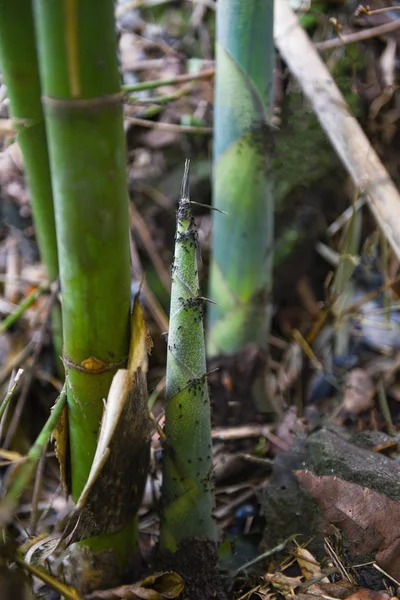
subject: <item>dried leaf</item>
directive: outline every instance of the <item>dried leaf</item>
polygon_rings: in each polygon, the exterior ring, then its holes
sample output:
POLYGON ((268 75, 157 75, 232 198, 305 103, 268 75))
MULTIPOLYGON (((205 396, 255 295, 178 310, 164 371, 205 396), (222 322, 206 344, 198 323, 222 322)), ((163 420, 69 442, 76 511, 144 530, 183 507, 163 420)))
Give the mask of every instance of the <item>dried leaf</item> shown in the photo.
POLYGON ((68 407, 65 406, 56 427, 52 433, 52 439, 55 443, 55 452, 60 468, 60 482, 65 493, 68 494, 70 485, 69 484, 70 476, 69 478, 68 460, 69 462, 68 443, 69 438, 68 433, 68 407))
POLYGON ((373 590, 365 588, 362 588, 350 596, 348 596, 346 600, 388 600, 391 598, 390 594, 382 590, 373 590))
MULTIPOLYGON (((320 577, 322 574, 321 568, 319 564, 312 554, 305 548, 300 547, 296 547, 293 554, 298 563, 301 570, 302 574, 306 581, 313 578, 320 577)), ((326 576, 322 581, 329 582, 329 580, 326 576)))
POLYGON ((272 574, 267 573, 264 578, 266 582, 270 584, 282 594, 285 596, 292 595, 294 590, 298 588, 302 585, 302 577, 290 577, 283 574, 279 572, 276 573, 272 574))
POLYGON ((248 596, 248 600, 272 600, 270 599, 274 597, 273 596, 268 588, 262 588, 259 586, 250 591, 248 596))
POLYGON ((345 386, 342 407, 346 412, 356 415, 373 407, 374 403, 375 388, 371 376, 363 369, 359 368, 355 368, 348 372, 345 381, 345 386))
POLYGON ((153 589, 159 592, 163 598, 174 598, 180 595, 184 588, 184 584, 180 575, 175 572, 162 572, 153 574, 145 578, 142 582, 142 586, 153 589))
POLYGON ((135 600, 139 599, 148 600, 162 600, 166 598, 170 599, 178 597, 182 592, 184 588, 184 584, 180 574, 173 572, 162 572, 153 574, 147 577, 141 582, 134 584, 120 586, 112 589, 94 592, 87 596, 88 600, 135 600))
POLYGON ((162 598, 157 592, 155 596, 143 595, 143 591, 146 594, 152 594, 152 590, 147 590, 136 584, 129 585, 125 585, 115 588, 107 590, 99 590, 86 596, 88 600, 137 600, 143 598, 147 598, 150 600, 162 600, 162 598))
POLYGON ((317 477, 311 471, 294 471, 301 485, 320 506, 327 521, 343 530, 346 534, 349 542, 349 551, 354 556, 362 556, 374 551, 376 555, 376 562, 393 577, 398 578, 400 571, 400 503, 374 491, 332 476, 317 477))
POLYGON ((346 600, 349 596, 357 591, 358 587, 352 582, 345 580, 341 580, 336 582, 319 582, 320 595, 329 596, 336 599, 341 600, 346 600))
POLYGON ((45 536, 41 535, 34 539, 29 541, 29 547, 26 551, 24 555, 24 560, 28 565, 32 562, 36 564, 45 564, 45 562, 55 551, 59 543, 59 536, 52 535, 50 536, 45 536))

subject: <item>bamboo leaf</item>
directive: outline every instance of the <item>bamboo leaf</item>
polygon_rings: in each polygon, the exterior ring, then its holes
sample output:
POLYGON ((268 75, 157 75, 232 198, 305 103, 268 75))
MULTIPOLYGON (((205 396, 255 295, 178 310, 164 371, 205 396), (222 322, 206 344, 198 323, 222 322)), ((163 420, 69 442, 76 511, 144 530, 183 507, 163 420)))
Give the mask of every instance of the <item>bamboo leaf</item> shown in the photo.
POLYGON ((101 590, 94 592, 88 596, 87 600, 135 600, 139 599, 148 600, 161 600, 165 598, 175 598, 181 594, 184 588, 184 584, 180 574, 173 572, 164 572, 150 575, 140 582, 133 584, 120 586, 109 590, 101 590))

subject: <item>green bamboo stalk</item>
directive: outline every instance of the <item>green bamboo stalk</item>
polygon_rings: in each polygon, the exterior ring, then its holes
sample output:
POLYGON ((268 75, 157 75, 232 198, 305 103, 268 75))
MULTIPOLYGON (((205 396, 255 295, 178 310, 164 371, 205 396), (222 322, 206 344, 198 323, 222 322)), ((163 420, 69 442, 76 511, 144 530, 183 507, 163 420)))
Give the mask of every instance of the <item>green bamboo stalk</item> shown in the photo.
MULTIPOLYGON (((18 133, 17 139, 23 156, 24 166, 31 198, 31 203, 38 246, 50 282, 58 278, 58 261, 52 191, 46 133, 41 100, 41 90, 31 0, 0 1, 0 65, 10 102, 10 112, 18 133)), ((55 304, 52 313, 52 325, 53 341, 57 358, 62 353, 62 330, 60 305, 55 304)))
POLYGON ((10 103, 10 112, 18 133, 17 139, 21 149, 30 192, 39 248, 50 280, 58 278, 58 267, 57 250, 52 193, 45 127, 41 102, 41 91, 37 57, 31 0, 14 0, 0 2, 0 64, 10 103))
MULTIPOLYGON (((114 19, 114 0, 100 0, 94 5, 92 0, 53 2, 34 0, 44 107, 48 136, 60 264, 60 276, 63 307, 64 362, 68 377, 68 400, 72 494, 76 502, 86 483, 96 449, 99 427, 103 411, 103 399, 107 398, 111 382, 117 370, 126 365, 130 336, 130 275, 128 195, 126 181, 126 155, 114 19)), ((84 540, 80 546, 93 563, 91 569, 92 580, 86 582, 85 592, 92 585, 108 585, 116 556, 119 570, 125 569, 137 542, 134 535, 135 523, 132 514, 132 522, 122 529, 84 540), (106 553, 111 569, 107 572, 100 572, 98 567, 106 553)), ((82 569, 76 574, 76 580, 87 578, 88 572, 82 569)))
POLYGON ((217 303, 209 306, 208 323, 208 352, 210 356, 222 353, 232 354, 250 343, 266 348, 270 324, 271 306, 273 243, 273 196, 271 170, 273 142, 269 124, 271 118, 274 60, 273 37, 273 0, 217 0, 216 78, 214 110, 214 131, 213 206, 228 213, 228 216, 213 212, 212 249, 209 297, 217 303))
POLYGON ((180 541, 187 538, 216 539, 216 528, 212 516, 214 497, 210 412, 210 405, 207 381, 203 320, 203 301, 199 285, 197 257, 198 245, 197 234, 189 200, 189 164, 187 160, 183 181, 181 197, 178 209, 174 264, 172 270, 172 280, 170 318, 168 337, 166 388, 166 417, 163 465, 163 508, 161 524, 160 546, 162 550, 176 551, 180 541))

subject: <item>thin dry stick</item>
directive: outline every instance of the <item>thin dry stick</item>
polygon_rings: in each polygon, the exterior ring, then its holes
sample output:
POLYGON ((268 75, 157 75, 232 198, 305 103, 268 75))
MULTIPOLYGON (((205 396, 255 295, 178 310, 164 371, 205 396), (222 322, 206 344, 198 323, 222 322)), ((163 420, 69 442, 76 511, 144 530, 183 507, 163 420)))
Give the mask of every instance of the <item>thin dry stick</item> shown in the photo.
POLYGON ((45 339, 45 335, 48 327, 48 323, 52 309, 56 300, 58 290, 56 286, 52 291, 49 297, 46 309, 46 313, 37 335, 31 364, 29 368, 26 372, 21 393, 15 407, 12 418, 8 427, 3 446, 4 449, 8 449, 14 436, 16 430, 21 416, 30 390, 34 375, 34 368, 38 361, 45 339))
POLYGON ((368 6, 359 5, 354 14, 357 17, 364 15, 370 16, 396 10, 400 10, 400 6, 396 5, 392 6, 388 6, 377 9, 372 9, 368 6))
POLYGON ((227 441, 228 440, 239 440, 247 438, 256 438, 264 436, 268 436, 271 432, 271 427, 266 425, 243 425, 245 426, 230 427, 226 427, 214 428, 212 431, 212 436, 213 440, 227 441))
POLYGON ((309 38, 300 25, 297 18, 285 0, 275 0, 274 35, 276 46, 291 72, 298 81, 304 93, 312 104, 314 111, 338 155, 352 178, 356 188, 366 195, 368 203, 378 223, 392 247, 396 256, 400 260, 400 194, 360 126, 351 113, 345 100, 309 38))
POLYGON ((327 235, 331 237, 335 235, 345 225, 349 222, 353 215, 355 211, 359 210, 365 203, 365 197, 361 196, 362 197, 357 198, 354 203, 350 206, 333 222, 329 226, 326 231, 327 235))
POLYGON ((125 120, 135 125, 144 127, 180 133, 185 133, 207 135, 211 135, 213 130, 212 127, 207 127, 185 126, 176 124, 161 122, 157 122, 134 117, 125 116, 125 120))
POLYGON ((8 315, 0 324, 0 335, 5 331, 19 319, 23 315, 26 310, 32 306, 43 293, 48 291, 50 285, 48 281, 41 284, 20 302, 20 303, 11 314, 8 315))
POLYGON ((360 30, 354 33, 346 34, 339 37, 315 43, 315 47, 320 51, 324 51, 350 44, 355 43, 395 31, 400 28, 400 20, 396 20, 378 26, 360 30))
POLYGON ((47 444, 43 449, 42 454, 39 460, 36 473, 33 492, 32 497, 32 510, 30 518, 29 529, 30 535, 35 535, 39 514, 39 502, 40 494, 42 490, 43 479, 44 475, 44 469, 46 462, 46 458, 47 444))
POLYGON ((18 133, 14 126, 14 124, 12 120, 11 119, 7 119, 3 118, 5 119, 0 119, 0 138, 5 137, 11 135, 15 135, 18 133))
POLYGON ((76 589, 65 584, 59 581, 52 575, 41 565, 39 566, 25 562, 21 556, 15 557, 15 561, 19 566, 27 571, 31 575, 37 578, 59 593, 65 600, 84 600, 82 596, 78 593, 76 589))
POLYGON ((386 424, 389 435, 396 436, 396 427, 394 426, 389 406, 385 389, 384 383, 381 378, 378 382, 377 387, 379 407, 386 422, 386 424))
POLYGON ((139 104, 152 104, 149 107, 137 113, 137 117, 144 119, 150 119, 161 113, 165 109, 167 105, 184 97, 190 94, 194 87, 194 83, 188 83, 172 93, 148 98, 141 100, 139 100, 133 96, 133 101, 135 105, 135 107, 131 105, 133 103, 131 98, 129 103, 125 104, 125 115, 130 115, 133 111, 133 116, 135 116, 135 112, 139 104))
MULTIPOLYGON (((0 405, 0 422, 11 400, 21 380, 22 374, 23 376, 24 370, 19 368, 12 382, 10 382, 9 390, 0 405)), ((1 439, 1 432, 0 437, 1 439)))
POLYGON ((131 84, 122 86, 123 92, 132 93, 139 91, 157 88, 160 87, 179 84, 199 80, 207 79, 213 77, 215 73, 215 68, 201 71, 199 73, 178 75, 178 76, 171 78, 146 81, 135 84, 131 84))
POLYGON ((0 387, 9 378, 13 371, 15 369, 19 368, 24 362, 32 353, 34 351, 35 345, 34 340, 30 340, 26 346, 5 365, 4 368, 0 370, 0 387))
POLYGON ((142 281, 142 287, 148 310, 152 315, 162 334, 168 330, 168 319, 163 309, 147 283, 145 278, 138 253, 136 247, 136 245, 131 234, 130 239, 130 247, 132 270, 133 275, 138 281, 142 281))
POLYGON ((171 277, 169 271, 162 260, 154 242, 150 234, 149 230, 145 221, 135 206, 131 201, 130 206, 131 227, 135 230, 146 250, 154 266, 158 276, 162 284, 167 292, 170 293, 171 287, 171 277))
POLYGON ((30 483, 36 471, 37 466, 45 446, 47 445, 51 435, 60 418, 67 399, 65 384, 63 390, 57 400, 45 424, 18 470, 13 471, 11 478, 4 500, 3 506, 11 511, 15 509, 21 495, 30 483))
POLYGON ((147 196, 163 209, 172 215, 174 214, 174 212, 172 204, 168 197, 166 196, 154 187, 148 184, 138 181, 135 182, 135 187, 137 191, 141 192, 147 196))

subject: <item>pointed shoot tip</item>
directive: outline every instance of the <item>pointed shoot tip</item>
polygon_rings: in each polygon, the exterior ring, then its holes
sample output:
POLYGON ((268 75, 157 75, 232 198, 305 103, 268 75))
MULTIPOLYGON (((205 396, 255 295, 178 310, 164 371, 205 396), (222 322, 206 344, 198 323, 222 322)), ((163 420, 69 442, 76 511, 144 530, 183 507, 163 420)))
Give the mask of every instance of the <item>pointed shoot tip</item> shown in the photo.
POLYGON ((183 174, 181 190, 181 199, 184 200, 189 200, 189 186, 190 188, 189 180, 190 160, 186 158, 185 163, 184 174, 183 174))

